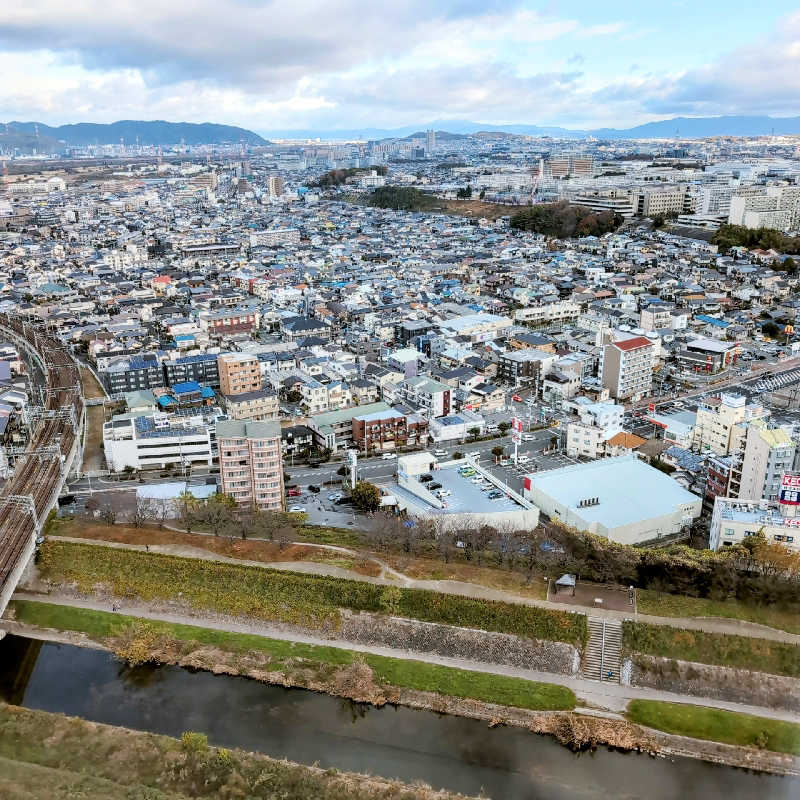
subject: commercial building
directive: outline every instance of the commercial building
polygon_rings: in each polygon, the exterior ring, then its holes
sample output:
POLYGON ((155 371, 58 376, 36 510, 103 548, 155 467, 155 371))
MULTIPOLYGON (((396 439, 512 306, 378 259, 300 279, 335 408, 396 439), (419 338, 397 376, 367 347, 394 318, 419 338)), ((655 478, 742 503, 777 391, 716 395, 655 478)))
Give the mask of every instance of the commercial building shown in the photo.
POLYGON ((218 367, 220 392, 226 396, 258 391, 262 386, 262 378, 260 362, 257 356, 243 353, 232 353, 218 355, 218 367))
POLYGON ((623 544, 642 544, 678 534, 701 514, 702 500, 687 491, 666 474, 648 465, 634 455, 625 455, 529 475, 524 478, 523 495, 554 520, 623 544))
POLYGON ((441 322, 439 326, 443 334, 449 336, 461 336, 466 337, 473 342, 484 342, 491 341, 506 335, 512 326, 512 320, 508 317, 485 313, 475 313, 477 314, 458 316, 441 322))
POLYGON ((218 423, 217 434, 222 491, 232 496, 240 506, 250 507, 254 505, 263 510, 283 510, 283 472, 281 450, 281 427, 278 421, 249 421, 225 420, 218 423))
POLYGON ((649 393, 652 382, 652 374, 655 351, 654 343, 645 337, 640 336, 609 343, 604 346, 601 358, 600 369, 602 385, 608 389, 612 397, 619 400, 637 400, 649 393))
POLYGON ((134 469, 163 468, 174 466, 183 468, 194 463, 211 465, 216 455, 216 443, 214 425, 214 418, 220 414, 219 409, 187 409, 168 414, 159 412, 124 414, 117 415, 103 425, 103 443, 106 465, 113 471, 119 471, 129 467, 134 469))
POLYGON ((677 355, 678 361, 683 369, 693 372, 702 372, 715 374, 734 365, 737 359, 740 348, 736 342, 732 342, 706 338, 699 338, 686 344, 677 355))
MULTIPOLYGON (((741 544, 749 537, 763 535, 767 542, 781 544, 793 550, 800 550, 800 516, 796 515, 798 502, 782 503, 778 501, 762 501, 755 503, 732 498, 716 497, 710 528, 709 547, 713 550, 741 544)), ((800 486, 800 477, 789 475, 786 480, 793 480, 800 486)))

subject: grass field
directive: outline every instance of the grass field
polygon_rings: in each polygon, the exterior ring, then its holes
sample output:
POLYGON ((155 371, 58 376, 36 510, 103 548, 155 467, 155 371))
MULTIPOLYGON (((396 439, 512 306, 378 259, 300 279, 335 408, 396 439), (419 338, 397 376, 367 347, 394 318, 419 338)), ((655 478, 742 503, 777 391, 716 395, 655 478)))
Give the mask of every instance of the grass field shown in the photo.
POLYGON ((745 620, 794 633, 800 633, 800 614, 767 606, 748 605, 736 600, 717 601, 703 598, 695 598, 639 589, 637 593, 637 608, 639 613, 658 616, 681 617, 719 617, 745 620))
POLYGON ((208 628, 148 620, 118 614, 30 601, 11 601, 16 619, 27 624, 60 630, 81 632, 99 640, 116 636, 131 623, 142 622, 154 628, 158 633, 181 641, 213 646, 231 653, 261 652, 270 656, 272 668, 281 668, 302 658, 311 665, 345 666, 353 663, 356 658, 362 659, 374 670, 376 679, 382 684, 536 710, 569 710, 575 707, 575 696, 567 687, 429 664, 424 662, 364 654, 340 648, 289 642, 260 636, 227 632, 208 628))
POLYGON ((0 704, 0 796, 5 800, 204 800, 243 798, 250 800, 456 800, 462 796, 445 792, 437 793, 422 785, 409 786, 393 781, 305 766, 239 750, 209 747, 203 735, 184 733, 181 740, 86 721, 72 717, 0 704))
POLYGON ((361 581, 128 550, 108 548, 49 539, 42 547, 39 565, 42 576, 55 583, 75 585, 83 592, 91 594, 101 585, 118 597, 137 597, 143 600, 177 600, 203 610, 286 622, 313 628, 340 624, 340 609, 390 614, 424 621, 486 630, 532 638, 569 642, 581 647, 587 638, 586 619, 584 615, 424 590, 383 586, 361 581))
POLYGON ((791 723, 700 706, 644 700, 634 700, 629 703, 626 715, 633 722, 670 733, 740 746, 750 746, 782 753, 800 756, 800 725, 791 723))
POLYGON ((623 647, 626 651, 707 664, 760 671, 793 677, 800 677, 800 646, 761 639, 680 629, 629 621, 624 621, 623 626, 623 647))

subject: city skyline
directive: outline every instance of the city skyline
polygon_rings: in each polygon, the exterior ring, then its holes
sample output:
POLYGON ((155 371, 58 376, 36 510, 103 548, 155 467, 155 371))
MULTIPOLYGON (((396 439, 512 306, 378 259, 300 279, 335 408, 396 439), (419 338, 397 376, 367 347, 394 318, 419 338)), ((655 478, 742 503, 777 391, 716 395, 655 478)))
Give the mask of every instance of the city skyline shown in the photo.
POLYGON ((536 6, 523 2, 404 4, 381 9, 344 0, 319 7, 305 3, 286 8, 276 3, 237 0, 168 7, 147 1, 133 9, 88 0, 79 11, 60 2, 39 0, 7 10, 0 24, 0 67, 7 78, 0 90, 0 108, 5 119, 37 120, 48 124, 150 118, 227 122, 262 132, 284 128, 334 129, 368 126, 392 128, 435 120, 471 120, 489 125, 522 123, 572 128, 625 127, 676 116, 757 115, 794 116, 800 88, 800 15, 793 4, 779 0, 767 9, 738 4, 672 2, 661 6, 658 17, 630 1, 615 5, 612 12, 582 3, 536 6))

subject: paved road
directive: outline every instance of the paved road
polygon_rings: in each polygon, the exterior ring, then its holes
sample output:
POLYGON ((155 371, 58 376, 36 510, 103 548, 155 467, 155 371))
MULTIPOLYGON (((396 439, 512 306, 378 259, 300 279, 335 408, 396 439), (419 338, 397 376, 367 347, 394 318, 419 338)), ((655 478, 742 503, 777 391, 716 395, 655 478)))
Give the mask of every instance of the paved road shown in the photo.
MULTIPOLYGON (((490 674, 495 674, 561 685, 571 688, 580 701, 586 705, 619 713, 623 711, 631 699, 646 699, 706 706, 793 722, 800 722, 800 715, 784 711, 706 698, 587 680, 582 678, 513 667, 484 662, 438 656, 430 653, 359 644, 340 639, 315 636, 284 630, 267 622, 253 620, 235 621, 225 618, 211 618, 204 614, 166 612, 152 607, 148 604, 125 601, 121 609, 123 614, 180 624, 197 625, 216 630, 265 636, 277 639, 326 646, 333 646, 405 660, 413 660, 490 674)), ((16 592, 14 598, 41 601, 59 605, 105 611, 110 611, 110 603, 91 599, 80 599, 60 594, 42 595, 16 592)), ((8 629, 13 629, 14 624, 8 624, 8 629)))

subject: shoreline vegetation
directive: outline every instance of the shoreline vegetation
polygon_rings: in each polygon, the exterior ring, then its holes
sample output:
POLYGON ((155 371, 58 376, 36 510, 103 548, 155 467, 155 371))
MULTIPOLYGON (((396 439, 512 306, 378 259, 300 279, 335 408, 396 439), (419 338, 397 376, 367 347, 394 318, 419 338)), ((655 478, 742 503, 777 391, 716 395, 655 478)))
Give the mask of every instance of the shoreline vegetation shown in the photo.
POLYGON ((0 703, 0 797, 14 800, 177 800, 246 797, 252 800, 306 800, 313 797, 317 800, 467 800, 465 796, 421 785, 299 764, 243 750, 209 746, 205 734, 187 731, 178 739, 0 703))

